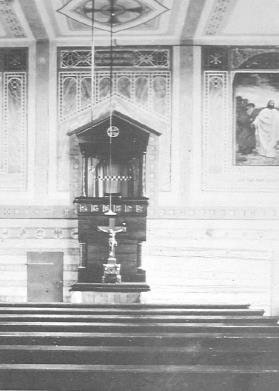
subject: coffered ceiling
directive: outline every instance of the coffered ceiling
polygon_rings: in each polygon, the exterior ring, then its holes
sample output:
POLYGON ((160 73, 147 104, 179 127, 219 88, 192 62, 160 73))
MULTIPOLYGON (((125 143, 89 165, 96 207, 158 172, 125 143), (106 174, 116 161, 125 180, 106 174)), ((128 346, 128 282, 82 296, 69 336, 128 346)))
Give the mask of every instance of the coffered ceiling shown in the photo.
POLYGON ((0 0, 0 45, 13 45, 35 40, 46 39, 67 45, 87 45, 91 42, 93 33, 97 43, 104 44, 109 42, 111 25, 113 28, 113 38, 120 44, 137 44, 141 45, 156 44, 178 44, 182 42, 209 44, 262 44, 275 45, 279 44, 279 0, 0 0), (94 29, 92 33, 92 19, 94 19, 94 29), (92 5, 95 11, 92 14, 92 5))

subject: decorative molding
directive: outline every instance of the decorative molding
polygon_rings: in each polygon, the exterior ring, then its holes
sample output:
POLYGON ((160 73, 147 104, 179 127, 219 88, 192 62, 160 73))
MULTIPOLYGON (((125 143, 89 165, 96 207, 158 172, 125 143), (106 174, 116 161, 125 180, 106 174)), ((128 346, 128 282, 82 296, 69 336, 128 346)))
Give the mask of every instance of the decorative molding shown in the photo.
MULTIPOLYGON (((113 202, 111 206, 111 210, 117 214, 126 215, 141 215, 146 216, 147 212, 147 203, 143 204, 139 202, 127 202, 119 204, 113 202)), ((85 202, 79 199, 78 204, 78 212, 80 216, 85 215, 99 215, 105 213, 109 211, 110 207, 108 203, 100 202, 85 202)))
POLYGON ((19 71, 27 71, 28 66, 27 64, 27 60, 28 50, 25 48, 1 48, 0 51, 0 71, 14 72, 19 71))
MULTIPOLYGON (((114 48, 112 55, 109 50, 104 48, 97 48, 94 57, 94 65, 96 69, 101 68, 110 68, 111 64, 111 56, 112 58, 113 68, 126 67, 130 68, 153 69, 171 69, 171 50, 168 48, 157 48, 147 49, 143 48, 139 49, 129 48, 114 48)), ((61 70, 91 70, 92 56, 91 49, 87 48, 60 48, 58 51, 58 63, 61 70)))
POLYGON ((219 72, 209 71, 204 71, 204 120, 203 135, 202 150, 203 154, 202 185, 202 190, 210 190, 209 176, 212 174, 222 174, 224 169, 223 163, 226 158, 226 153, 228 153, 228 149, 224 139, 224 133, 228 127, 228 72, 226 71, 219 72))
POLYGON ((271 207, 261 208, 244 207, 218 208, 195 207, 191 208, 187 207, 183 208, 176 207, 156 208, 151 207, 148 211, 148 217, 151 221, 153 219, 157 219, 200 220, 279 220, 279 208, 269 208, 271 207))
POLYGON ((10 36, 16 38, 24 38, 27 36, 26 35, 22 26, 13 8, 13 2, 10 0, 0 0, 0 20, 1 20, 8 31, 10 36))
MULTIPOLYGON (((120 31, 137 27, 154 19, 168 10, 165 6, 155 0, 130 0, 128 4, 126 0, 116 0, 113 4, 113 10, 111 10, 111 3, 107 0, 103 0, 95 3, 94 14, 94 26, 99 29, 107 31, 110 31, 112 25, 113 33, 120 31)), ((67 17, 77 22, 90 27, 92 26, 92 2, 88 0, 71 0, 64 5, 58 11, 67 17)))
POLYGON ((251 48, 231 48, 231 65, 232 69, 274 69, 278 70, 279 66, 279 47, 267 48, 251 48), (264 64, 259 64, 256 60, 255 62, 251 61, 255 56, 260 57, 258 56, 264 54, 272 54, 276 55, 276 61, 270 61, 270 57, 264 64))
MULTIPOLYGON (((151 204, 148 210, 148 219, 152 221, 153 220, 170 219, 168 220, 279 220, 279 208, 273 207, 200 207, 178 207, 172 206, 159 208, 155 202, 151 204)), ((31 225, 40 219, 59 219, 60 222, 71 221, 74 230, 77 224, 77 213, 76 209, 66 205, 64 206, 45 207, 27 206, 14 206, 0 207, 0 222, 2 227, 1 220, 6 221, 8 220, 12 222, 18 219, 28 219, 31 225)), ((53 230, 56 228, 54 223, 52 223, 53 230)), ((56 225, 60 228, 61 227, 61 223, 56 225)), ((20 220, 18 226, 22 225, 20 220)), ((153 162, 156 163, 156 162, 153 158, 153 162)))
POLYGON ((0 159, 0 189, 6 191, 24 191, 26 188, 26 178, 27 174, 26 170, 27 158, 27 77, 26 72, 3 72, 3 83, 2 87, 3 91, 3 103, 2 107, 3 113, 3 122, 1 126, 0 136, 2 147, 2 151, 0 159))
POLYGON ((77 214, 76 208, 71 205, 61 206, 62 207, 56 206, 18 206, 12 205, 10 206, 0 206, 0 219, 10 219, 24 218, 32 220, 32 219, 47 218, 49 219, 54 218, 71 219, 76 218, 77 214))
POLYGON ((70 239, 77 239, 78 235, 77 228, 73 228, 67 227, 63 228, 59 227, 36 227, 28 226, 26 227, 23 226, 19 227, 14 227, 0 228, 0 240, 3 241, 9 239, 15 239, 19 240, 32 239, 36 240, 45 239, 63 239, 61 240, 70 239))
POLYGON ((227 70, 228 66, 228 53, 229 51, 227 47, 208 46, 210 47, 204 47, 203 50, 203 68, 206 70, 227 70))
POLYGON ((27 167, 26 168, 27 161, 27 49, 23 48, 17 49, 10 49, 2 48, 0 51, 0 142, 0 189, 3 191, 26 191, 27 167))
POLYGON ((228 10, 231 5, 232 1, 236 1, 234 0, 216 0, 213 10, 210 15, 207 25, 205 29, 205 34, 210 36, 215 35, 217 34, 223 22, 224 18, 227 13, 228 10))
MULTIPOLYGON (((113 71, 112 92, 113 96, 119 96, 123 99, 147 112, 159 117, 170 123, 171 107, 171 76, 170 71, 159 71, 152 70, 148 71, 113 71), (161 105, 159 103, 158 80, 161 85, 162 90, 161 105), (146 94, 146 99, 142 99, 140 94, 146 94)), ((63 71, 59 73, 59 117, 60 121, 64 121, 68 118, 75 116, 78 113, 88 110, 91 106, 91 72, 69 71, 63 71)), ((109 71, 96 71, 95 75, 94 98, 93 96, 94 106, 109 99, 109 79, 110 75, 109 71)))

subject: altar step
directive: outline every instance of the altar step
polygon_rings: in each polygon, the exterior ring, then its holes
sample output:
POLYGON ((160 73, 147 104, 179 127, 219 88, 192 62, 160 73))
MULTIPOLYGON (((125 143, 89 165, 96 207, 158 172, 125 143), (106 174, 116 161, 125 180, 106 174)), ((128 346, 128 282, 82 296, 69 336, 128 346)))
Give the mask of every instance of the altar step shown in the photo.
POLYGON ((19 307, 0 307, 0 315, 13 314, 19 315, 22 314, 24 315, 33 314, 37 315, 41 314, 48 315, 86 315, 122 315, 126 316, 139 315, 157 316, 161 315, 194 316, 243 316, 247 317, 258 316, 263 316, 264 312, 263 310, 254 310, 239 308, 232 309, 230 308, 166 308, 143 308, 142 306, 131 308, 133 307, 123 308, 113 308, 107 307, 103 308, 99 307, 67 307, 27 307, 23 306, 19 307))
POLYGON ((271 333, 249 333, 218 333, 214 332, 206 333, 149 333, 87 333, 75 332, 77 333, 63 332, 8 332, 0 332, 0 345, 29 345, 86 346, 160 346, 196 348, 202 347, 210 349, 215 349, 219 347, 226 350, 237 349, 241 351, 246 349, 254 351, 255 349, 262 350, 279 349, 279 334, 271 333))
POLYGON ((135 323, 139 324, 152 323, 157 324, 170 323, 174 324, 179 323, 183 324, 200 323, 209 324, 213 323, 228 324, 241 324, 245 325, 249 324, 254 325, 276 325, 278 320, 277 317, 265 317, 253 315, 247 316, 241 315, 167 315, 149 315, 141 312, 140 314, 126 315, 121 314, 107 315, 108 314, 100 315, 88 315, 80 314, 76 315, 62 314, 26 314, 22 313, 16 314, 0 314, 0 325, 4 322, 40 322, 44 324, 55 322, 63 322, 69 324, 74 323, 85 324, 92 323, 92 325, 96 324, 111 323, 115 324, 115 322, 129 324, 135 323))
POLYGON ((248 324, 240 325, 213 323, 154 323, 117 323, 117 318, 116 322, 108 323, 100 323, 72 322, 23 322, 19 321, 15 322, 0 322, 0 332, 5 331, 16 331, 53 332, 71 332, 92 333, 97 332, 108 333, 112 333, 116 332, 121 333, 126 333, 137 332, 142 333, 147 332, 158 333, 162 332, 175 333, 208 333, 212 332, 223 333, 274 333, 279 335, 279 327, 268 324, 248 324))
POLYGON ((252 350, 248 349, 239 349, 239 347, 232 347, 228 350, 220 347, 210 348, 205 348, 197 346, 193 347, 179 347, 145 346, 143 347, 137 346, 130 347, 124 346, 51 346, 39 345, 35 346, 29 345, 2 345, 0 348, 0 364, 64 364, 95 365, 179 365, 212 365, 279 365, 279 352, 273 348, 252 350))
POLYGON ((23 308, 30 308, 34 307, 39 309, 44 308, 51 308, 55 309, 64 308, 79 308, 99 309, 103 311, 116 309, 119 310, 123 310, 132 309, 137 310, 160 309, 169 309, 173 310, 180 309, 222 309, 251 309, 249 304, 186 304, 171 304, 151 303, 145 304, 141 303, 121 304, 89 304, 59 303, 61 302, 53 303, 45 303, 29 302, 27 303, 1 303, 0 305, 5 311, 5 308, 18 308, 19 310, 23 308))
POLYGON ((0 305, 0 390, 105 391, 158 391, 264 391, 278 391, 279 377, 279 329, 276 317, 263 317, 263 310, 251 310, 248 305, 235 306, 217 305, 120 305, 69 305, 64 303, 57 305, 32 303, 11 305, 13 304, 0 305))
POLYGON ((56 364, 0 364, 0 384, 3 390, 47 390, 72 391, 76 390, 89 391, 95 390, 100 391, 121 391, 125 390, 142 391, 186 391, 257 391, 278 391, 279 377, 279 371, 278 366, 268 366, 264 368, 258 365, 240 366, 229 366, 199 365, 193 366, 181 365, 177 366, 169 365, 88 365, 56 364))

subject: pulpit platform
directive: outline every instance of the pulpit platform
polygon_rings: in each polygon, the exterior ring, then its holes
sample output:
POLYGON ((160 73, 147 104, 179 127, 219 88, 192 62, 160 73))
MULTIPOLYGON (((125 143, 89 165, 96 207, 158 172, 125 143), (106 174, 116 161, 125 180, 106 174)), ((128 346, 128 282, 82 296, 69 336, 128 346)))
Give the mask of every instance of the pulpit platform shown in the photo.
POLYGON ((141 303, 141 293, 150 291, 149 285, 142 283, 97 283, 86 283, 76 282, 71 288, 71 303, 104 304, 122 304, 141 303))

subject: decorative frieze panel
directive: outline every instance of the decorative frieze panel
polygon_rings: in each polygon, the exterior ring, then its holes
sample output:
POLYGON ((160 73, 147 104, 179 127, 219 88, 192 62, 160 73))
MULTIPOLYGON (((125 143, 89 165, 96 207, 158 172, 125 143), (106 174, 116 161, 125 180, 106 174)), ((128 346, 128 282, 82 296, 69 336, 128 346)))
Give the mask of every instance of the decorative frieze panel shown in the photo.
POLYGON ((20 49, 2 49, 1 52, 1 56, 3 60, 3 64, 1 68, 2 70, 7 71, 26 71, 28 67, 27 60, 27 54, 28 54, 26 49, 22 49, 18 48, 20 49))
MULTIPOLYGON (((95 50, 94 63, 95 68, 110 68, 112 58, 113 67, 120 68, 118 67, 140 68, 170 69, 171 65, 171 56, 170 49, 144 49, 114 48, 112 53, 107 49, 100 49, 95 50)), ((92 54, 90 49, 83 49, 65 48, 59 50, 59 66, 61 69, 68 70, 78 69, 82 70, 91 69, 92 63, 92 54)))
MULTIPOLYGON (((152 203, 148 210, 148 217, 151 219, 159 219, 166 218, 170 220, 179 220, 183 219, 188 220, 199 219, 214 220, 279 220, 279 208, 273 207, 233 207, 227 208, 223 207, 213 207, 209 208, 205 207, 196 208, 192 207, 172 207, 158 208, 156 202, 152 203)), ((2 206, 0 209, 0 218, 12 220, 26 218, 30 219, 45 218, 52 219, 50 218, 70 219, 75 221, 77 213, 76 208, 64 206, 58 207, 26 207, 20 206, 16 207, 12 206, 2 206)))
POLYGON ((228 72, 216 72, 206 71, 204 74, 204 125, 203 144, 204 158, 203 162, 204 166, 202 171, 203 179, 203 186, 207 187, 210 175, 219 174, 223 173, 224 168, 223 165, 228 150, 224 137, 225 130, 228 125, 227 121, 228 117, 227 113, 228 107, 228 72))
MULTIPOLYGON (((113 74, 112 87, 112 94, 122 98, 146 111, 151 112, 170 122, 170 118, 171 84, 169 71, 153 72, 130 72, 116 71, 113 74)), ((91 76, 91 72, 70 71, 72 72, 60 72, 59 84, 60 98, 59 116, 62 121, 81 112, 86 110, 91 107, 91 97, 92 93, 91 76)), ((93 99, 94 105, 110 99, 110 72, 96 71, 94 78, 93 99)))
POLYGON ((279 67, 279 47, 237 47, 215 46, 207 46, 203 48, 203 70, 226 70, 230 71, 238 69, 255 70, 255 69, 262 70, 270 70, 268 69, 277 70, 279 67))
POLYGON ((27 171, 26 172, 27 154, 27 60, 27 51, 24 49, 0 49, 0 145, 0 189, 3 191, 22 191, 26 190, 27 171))
POLYGON ((4 241, 12 239, 22 240, 31 239, 35 240, 48 239, 63 239, 61 240, 70 239, 77 239, 78 232, 76 228, 52 227, 32 227, 26 226, 28 227, 14 227, 0 228, 0 241, 4 241))
POLYGON ((233 0, 216 0, 208 21, 207 26, 206 24, 205 34, 208 35, 216 35, 218 32, 229 9, 229 8, 233 2, 233 0))
POLYGON ((26 110, 27 104, 27 80, 25 72, 4 72, 2 84, 2 100, 0 104, 2 109, 2 124, 0 132, 1 145, 0 168, 0 189, 10 191, 22 191, 26 189, 26 162, 27 158, 26 154, 27 150, 27 114, 26 110))
MULTIPOLYGON (((139 203, 134 203, 128 202, 124 204, 111 204, 111 210, 116 213, 123 215, 134 215, 136 216, 141 215, 146 216, 147 212, 147 205, 145 204, 143 205, 139 203)), ((108 212, 110 208, 109 204, 97 203, 78 203, 78 211, 79 215, 98 215, 108 212)))
POLYGON ((26 37, 24 30, 19 20, 13 7, 13 1, 7 0, 0 0, 0 20, 6 31, 8 36, 16 38, 22 38, 26 37))
POLYGON ((203 69, 208 70, 227 70, 228 66, 228 49, 224 47, 214 47, 208 46, 210 47, 205 47, 203 51, 203 69))

